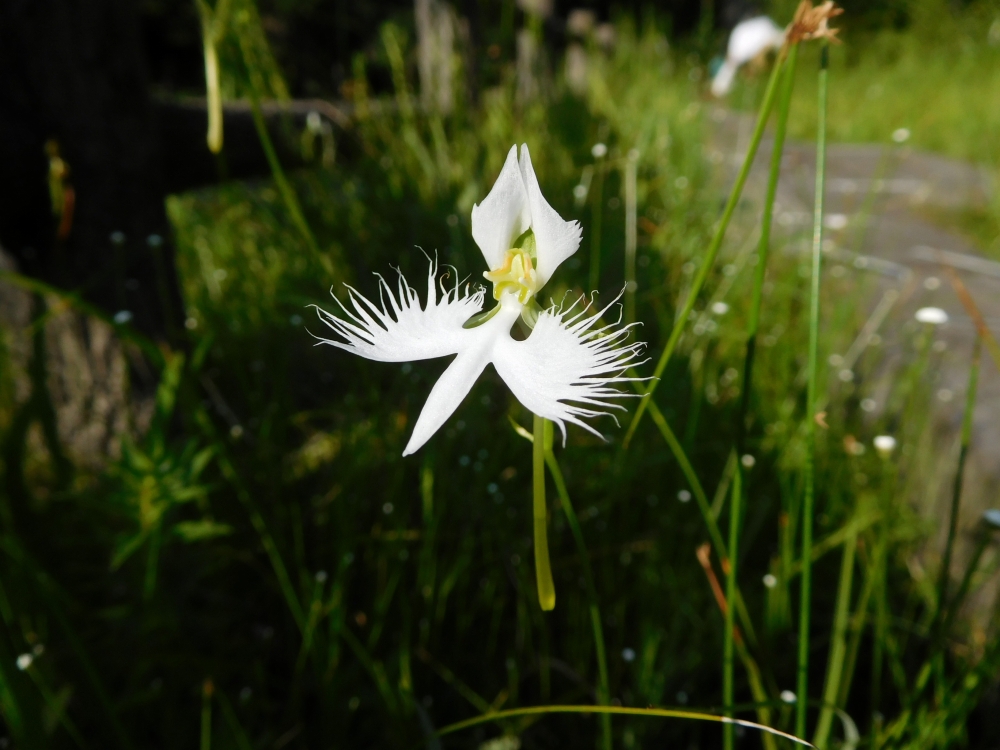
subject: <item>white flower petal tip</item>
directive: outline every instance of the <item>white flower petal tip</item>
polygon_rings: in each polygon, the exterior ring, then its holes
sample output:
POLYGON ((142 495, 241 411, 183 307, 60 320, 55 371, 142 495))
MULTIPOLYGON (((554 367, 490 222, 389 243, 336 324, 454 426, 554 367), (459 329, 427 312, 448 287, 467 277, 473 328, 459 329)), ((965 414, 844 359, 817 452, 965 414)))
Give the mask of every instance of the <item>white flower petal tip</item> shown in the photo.
POLYGON ((919 322, 934 325, 941 325, 948 322, 949 318, 948 314, 942 309, 935 307, 925 307, 917 310, 914 317, 919 322))
POLYGON ((338 339, 319 338, 319 343, 327 344, 375 361, 390 362, 406 362, 447 356, 463 350, 472 331, 463 328, 464 323, 483 308, 485 289, 472 290, 468 284, 463 289, 458 279, 450 289, 444 285, 444 278, 438 279, 438 263, 432 260, 428 271, 426 301, 422 308, 418 294, 399 272, 396 294, 383 277, 379 275, 380 306, 375 304, 348 285, 351 310, 334 297, 345 317, 339 317, 316 306, 320 320, 333 330, 338 339))
POLYGON ((492 272, 504 265, 507 252, 518 237, 530 228, 534 234, 536 246, 536 261, 539 287, 543 286, 561 263, 576 252, 581 242, 582 228, 577 221, 564 221, 544 198, 532 165, 529 150, 526 144, 522 144, 518 160, 516 145, 511 148, 501 172, 486 198, 472 209, 472 234, 492 272))
POLYGON ((650 379, 624 376, 625 371, 648 360, 639 360, 645 345, 641 342, 622 344, 636 323, 620 327, 618 322, 599 326, 599 321, 617 299, 595 314, 588 316, 589 303, 577 310, 580 300, 568 309, 552 307, 540 314, 531 334, 522 342, 503 336, 495 343, 493 362, 499 374, 520 402, 533 413, 552 421, 559 426, 565 444, 567 422, 574 424, 603 439, 598 431, 582 420, 602 416, 614 416, 608 409, 625 409, 613 399, 639 396, 619 390, 616 385, 650 379))
POLYGON ((516 239, 529 228, 531 217, 525 185, 517 157, 517 146, 512 146, 501 171, 491 190, 482 203, 473 206, 471 217, 473 238, 480 248, 490 270, 495 270, 503 265, 506 253, 516 239))
POLYGON ((539 286, 543 286, 562 262, 574 254, 580 246, 582 235, 582 228, 577 221, 564 221, 545 199, 542 193, 532 165, 529 150, 527 144, 521 144, 520 168, 526 190, 530 212, 531 228, 534 232, 537 251, 537 269, 539 286))

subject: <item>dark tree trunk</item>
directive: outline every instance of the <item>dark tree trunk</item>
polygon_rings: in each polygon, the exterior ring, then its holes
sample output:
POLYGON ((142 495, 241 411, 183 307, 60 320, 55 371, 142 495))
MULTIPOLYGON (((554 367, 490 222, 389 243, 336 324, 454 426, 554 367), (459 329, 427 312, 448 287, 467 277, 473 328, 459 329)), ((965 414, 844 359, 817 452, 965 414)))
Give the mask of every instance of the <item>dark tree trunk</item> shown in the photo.
POLYGON ((65 289, 79 290, 85 298, 160 341, 177 335, 183 315, 165 207, 157 125, 148 91, 134 0, 0 0, 0 243, 16 258, 23 272, 65 289), (54 215, 49 185, 53 146, 69 168, 67 176, 58 179, 70 200, 58 203, 65 215, 54 215))

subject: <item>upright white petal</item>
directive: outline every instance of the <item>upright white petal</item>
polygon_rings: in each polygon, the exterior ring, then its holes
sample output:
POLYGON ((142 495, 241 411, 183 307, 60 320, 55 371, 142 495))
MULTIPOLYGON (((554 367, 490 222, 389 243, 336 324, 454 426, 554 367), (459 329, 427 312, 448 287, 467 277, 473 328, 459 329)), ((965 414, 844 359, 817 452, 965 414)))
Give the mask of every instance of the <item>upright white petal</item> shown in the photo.
POLYGON ((564 221, 548 203, 543 196, 533 169, 527 145, 523 144, 521 148, 520 166, 530 209, 531 227, 535 236, 537 255, 536 265, 539 287, 546 283, 560 263, 575 253, 580 245, 582 230, 577 221, 564 221))
POLYGON ((349 286, 351 309, 336 300, 347 320, 316 307, 319 318, 337 334, 338 339, 320 339, 321 343, 328 344, 372 360, 387 362, 405 362, 447 356, 461 351, 474 336, 474 331, 464 329, 463 324, 483 308, 484 289, 470 292, 468 285, 462 290, 457 280, 450 289, 437 279, 438 263, 431 261, 428 274, 426 303, 422 309, 417 291, 410 287, 403 276, 399 274, 397 294, 393 292, 385 280, 379 275, 380 307, 349 286))
POLYGON ((472 211, 472 235, 483 254, 489 268, 494 271, 503 265, 506 251, 511 248, 513 241, 528 229, 530 221, 528 198, 517 161, 516 146, 512 146, 502 170, 490 192, 481 204, 474 205, 472 211))
POLYGON ((509 339, 509 330, 522 309, 519 304, 506 305, 492 318, 482 325, 467 331, 469 335, 465 342, 465 346, 435 384, 418 418, 411 436, 403 452, 403 457, 412 454, 425 444, 454 412, 465 398, 493 355, 497 339, 509 339))
POLYGON ((540 315, 532 332, 526 340, 516 341, 508 337, 498 338, 494 347, 493 363, 498 372, 522 405, 534 413, 558 424, 565 440, 565 422, 573 423, 596 435, 601 434, 581 419, 607 414, 606 408, 624 409, 608 400, 635 395, 619 391, 615 386, 635 379, 623 376, 624 370, 635 364, 643 348, 642 344, 621 345, 631 326, 618 328, 613 325, 595 327, 607 308, 591 316, 587 315, 588 307, 573 313, 575 306, 567 311, 550 309, 540 315))

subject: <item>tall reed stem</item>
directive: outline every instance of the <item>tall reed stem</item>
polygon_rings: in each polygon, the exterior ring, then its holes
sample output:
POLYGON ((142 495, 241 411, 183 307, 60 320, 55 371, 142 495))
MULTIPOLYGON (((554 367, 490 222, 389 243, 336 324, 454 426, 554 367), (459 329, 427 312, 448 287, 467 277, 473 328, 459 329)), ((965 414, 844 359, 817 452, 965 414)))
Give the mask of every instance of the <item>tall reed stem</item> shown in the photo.
POLYGON ((675 321, 666 345, 658 361, 649 387, 641 400, 623 441, 623 448, 627 449, 642 417, 666 367, 680 339, 693 308, 712 268, 747 179, 774 103, 778 80, 787 52, 783 47, 774 64, 747 153, 732 189, 713 237, 683 305, 675 321))
POLYGON ((544 611, 552 611, 555 606, 555 592, 551 569, 547 537, 547 510, 545 484, 545 449, 544 445, 545 419, 535 414, 533 420, 533 515, 536 582, 540 607, 544 611))
MULTIPOLYGON (((556 487, 564 513, 573 535, 584 572, 584 577, 589 603, 589 607, 599 673, 599 684, 597 692, 598 704, 606 706, 610 705, 610 690, 604 637, 597 594, 588 552, 578 519, 570 500, 563 476, 552 447, 553 441, 553 423, 545 419, 545 437, 544 442, 545 460, 556 487)), ((604 750, 612 750, 611 714, 601 714, 602 731, 600 747, 604 750)))
MULTIPOLYGON (((746 422, 752 385, 752 373, 766 270, 769 251, 774 202, 778 184, 798 50, 796 43, 790 49, 782 76, 782 85, 766 195, 763 211, 754 282, 749 314, 741 400, 737 415, 735 448, 737 459, 736 470, 732 490, 732 506, 730 516, 728 569, 726 591, 727 607, 724 637, 723 689, 726 715, 730 717, 734 698, 734 618, 740 533, 742 521, 742 468, 739 461, 744 451, 746 422)), ((724 724, 724 748, 731 750, 734 742, 734 725, 724 724)))
POLYGON ((817 402, 819 315, 819 307, 823 232, 826 144, 827 87, 829 55, 829 43, 824 43, 821 52, 821 59, 818 77, 818 103, 814 219, 809 313, 808 378, 806 408, 806 430, 807 444, 804 476, 805 484, 802 511, 802 567, 799 621, 798 665, 796 715, 796 736, 805 737, 807 729, 808 675, 809 659, 812 569, 812 548, 815 484, 816 415, 814 411, 817 402))

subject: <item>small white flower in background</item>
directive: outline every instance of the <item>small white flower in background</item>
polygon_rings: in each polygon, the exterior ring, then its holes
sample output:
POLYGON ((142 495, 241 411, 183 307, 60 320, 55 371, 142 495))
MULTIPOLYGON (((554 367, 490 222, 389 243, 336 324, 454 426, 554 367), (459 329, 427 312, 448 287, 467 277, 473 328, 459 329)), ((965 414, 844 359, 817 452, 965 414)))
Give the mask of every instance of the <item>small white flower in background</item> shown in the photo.
POLYGON ((728 304, 721 301, 719 301, 712 304, 711 309, 714 314, 719 315, 723 315, 728 312, 729 308, 728 304))
POLYGON ((887 435, 879 435, 874 438, 873 444, 877 452, 883 457, 888 457, 894 450, 896 448, 897 442, 894 437, 887 435))
POLYGON ((375 361, 404 362, 457 355, 432 389, 402 455, 410 455, 426 443, 458 407, 490 362, 517 398, 530 411, 559 425, 565 442, 566 421, 601 436, 581 419, 610 414, 603 407, 624 408, 608 400, 629 396, 613 386, 634 380, 622 374, 640 355, 643 344, 621 345, 632 325, 615 329, 614 325, 596 327, 607 307, 588 317, 589 305, 540 309, 536 296, 559 265, 578 250, 582 231, 577 221, 565 222, 543 197, 532 167, 527 145, 522 146, 519 162, 516 147, 511 148, 503 168, 489 195, 472 209, 472 234, 491 270, 483 274, 493 285, 494 308, 481 315, 486 290, 460 289, 458 281, 450 290, 437 280, 438 264, 430 262, 425 303, 421 308, 419 296, 400 273, 397 295, 380 276, 380 305, 376 305, 348 286, 352 311, 338 301, 347 320, 317 308, 321 320, 340 338, 320 341, 375 361), (525 340, 514 340, 509 331, 520 316, 532 331, 525 340))
POLYGON ((32 665, 34 658, 31 653, 22 653, 17 657, 16 662, 17 668, 21 671, 25 671, 32 665))
POLYGON ((891 138, 895 142, 901 144, 906 142, 911 137, 911 131, 907 128, 899 128, 892 132, 891 138))
POLYGON ((918 322, 935 325, 941 325, 948 322, 949 318, 948 314, 942 309, 935 307, 925 307, 917 310, 914 317, 918 322))
POLYGON ((488 740, 479 745, 479 750, 520 750, 521 746, 521 741, 519 737, 511 735, 504 736, 488 740))
POLYGON ((713 77, 711 91, 717 97, 724 96, 730 89, 738 69, 745 64, 750 62, 767 51, 779 49, 785 43, 785 31, 776 25, 774 21, 764 15, 741 22, 734 27, 730 35, 725 60, 713 77))
POLYGON ((784 690, 780 693, 780 697, 782 701, 789 704, 793 704, 797 702, 797 697, 795 693, 789 690, 784 690))
POLYGON ((763 575, 763 583, 765 587, 769 589, 773 589, 777 584, 778 580, 776 576, 770 573, 763 575))

